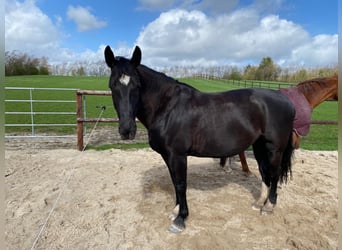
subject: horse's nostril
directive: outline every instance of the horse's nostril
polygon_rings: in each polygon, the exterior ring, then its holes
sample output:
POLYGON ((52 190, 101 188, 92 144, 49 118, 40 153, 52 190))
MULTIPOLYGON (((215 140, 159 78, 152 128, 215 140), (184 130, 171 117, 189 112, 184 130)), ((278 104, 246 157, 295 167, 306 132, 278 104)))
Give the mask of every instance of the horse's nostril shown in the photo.
POLYGON ((129 139, 131 140, 135 138, 136 130, 136 126, 130 126, 126 127, 124 126, 120 126, 119 129, 119 134, 120 132, 121 137, 123 140, 127 140, 129 139))
POLYGON ((121 134, 121 139, 124 140, 128 140, 129 139, 129 135, 127 134, 121 134))
POLYGON ((124 140, 133 140, 135 137, 135 132, 128 132, 130 133, 120 134, 121 135, 121 139, 124 140))

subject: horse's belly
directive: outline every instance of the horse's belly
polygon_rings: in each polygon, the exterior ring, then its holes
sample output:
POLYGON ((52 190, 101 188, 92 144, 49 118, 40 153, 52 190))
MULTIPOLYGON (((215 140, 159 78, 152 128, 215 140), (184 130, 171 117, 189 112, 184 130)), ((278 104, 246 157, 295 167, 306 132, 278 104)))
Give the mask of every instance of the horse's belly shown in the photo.
POLYGON ((202 135, 199 135, 197 139, 192 141, 193 143, 189 154, 194 156, 211 157, 227 157, 235 155, 245 150, 252 144, 253 144, 260 135, 259 133, 246 133, 248 132, 242 133, 223 133, 202 135))
POLYGON ((242 152, 247 149, 249 145, 247 146, 242 148, 240 147, 228 150, 221 150, 219 149, 215 150, 211 150, 193 151, 189 152, 188 155, 199 157, 210 157, 217 158, 226 157, 230 157, 238 154, 241 152, 242 152))

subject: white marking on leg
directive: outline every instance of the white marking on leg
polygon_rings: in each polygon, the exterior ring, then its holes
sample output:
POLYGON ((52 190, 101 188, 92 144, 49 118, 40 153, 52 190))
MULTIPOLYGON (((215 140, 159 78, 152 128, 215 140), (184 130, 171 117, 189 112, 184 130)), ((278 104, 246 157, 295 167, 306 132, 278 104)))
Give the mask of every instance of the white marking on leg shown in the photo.
POLYGON ((175 220, 179 213, 179 205, 178 203, 170 213, 168 216, 169 219, 173 221, 174 220, 175 220))
POLYGON ((263 181, 261 187, 261 192, 259 200, 262 200, 263 202, 264 203, 267 199, 269 195, 270 191, 270 187, 267 187, 267 186, 263 181))
POLYGON ((119 79, 120 83, 126 86, 129 84, 130 80, 130 76, 124 74, 123 73, 119 79))
POLYGON ((255 210, 259 210, 263 207, 265 203, 268 198, 270 190, 270 188, 263 182, 262 181, 261 189, 261 193, 259 199, 255 202, 253 203, 252 208, 255 210))

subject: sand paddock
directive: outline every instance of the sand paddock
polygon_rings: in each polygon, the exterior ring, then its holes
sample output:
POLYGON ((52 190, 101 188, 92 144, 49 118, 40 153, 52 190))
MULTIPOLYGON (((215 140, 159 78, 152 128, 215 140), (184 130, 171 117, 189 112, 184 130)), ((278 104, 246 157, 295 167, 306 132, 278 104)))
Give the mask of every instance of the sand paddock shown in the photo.
POLYGON ((168 233, 170 222, 168 216, 174 205, 174 192, 167 168, 159 155, 150 149, 122 151, 113 149, 102 151, 89 150, 82 152, 72 149, 13 148, 8 147, 6 151, 6 203, 5 218, 6 222, 5 235, 7 249, 30 249, 58 197, 58 202, 36 244, 34 249, 206 249, 337 249, 338 243, 338 205, 337 190, 338 182, 337 151, 316 151, 296 150, 293 162, 293 179, 286 185, 282 185, 278 192, 278 202, 273 216, 262 216, 250 206, 260 192, 260 177, 254 157, 249 153, 246 158, 253 174, 247 177, 242 171, 237 158, 232 160, 230 171, 221 169, 213 159, 188 157, 188 190, 187 194, 190 214, 186 222, 187 229, 179 235, 168 233))

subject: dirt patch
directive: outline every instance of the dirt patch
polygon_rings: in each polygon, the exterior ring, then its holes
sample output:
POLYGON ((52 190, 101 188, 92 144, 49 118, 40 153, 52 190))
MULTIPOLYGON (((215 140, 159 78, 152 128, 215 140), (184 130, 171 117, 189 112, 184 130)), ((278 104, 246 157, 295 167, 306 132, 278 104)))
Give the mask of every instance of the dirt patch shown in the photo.
POLYGON ((7 249, 30 249, 53 206, 56 205, 43 231, 38 239, 36 249, 209 249, 337 249, 338 242, 337 219, 338 212, 337 187, 338 182, 337 151, 316 151, 296 150, 293 167, 293 180, 279 188, 277 205, 273 216, 260 216, 257 211, 252 210, 251 205, 260 192, 260 177, 255 160, 251 154, 247 153, 247 160, 253 175, 245 177, 237 158, 231 161, 231 171, 224 171, 213 159, 188 157, 188 190, 187 194, 190 215, 186 222, 187 229, 180 235, 175 235, 168 232, 169 221, 168 216, 174 205, 174 192, 168 171, 160 155, 149 149, 125 151, 117 150, 96 151, 90 150, 83 152, 76 150, 75 143, 69 145, 72 149, 63 148, 49 149, 29 144, 16 147, 6 142, 6 206, 5 215, 6 222, 5 235, 7 249))
MULTIPOLYGON (((41 133, 34 137, 27 137, 32 135, 29 133, 22 133, 20 134, 6 134, 9 136, 16 136, 18 137, 6 138, 5 139, 6 150, 17 150, 28 149, 32 150, 49 149, 78 149, 77 143, 77 139, 76 135, 68 135, 68 137, 58 137, 58 135, 49 133, 41 133)), ((148 139, 147 130, 143 128, 137 128, 136 138, 133 140, 121 140, 117 127, 111 126, 99 126, 94 129, 94 127, 90 127, 87 129, 83 138, 83 142, 84 146, 88 145, 93 146, 97 146, 106 144, 121 143, 132 143, 147 142, 148 139)))

